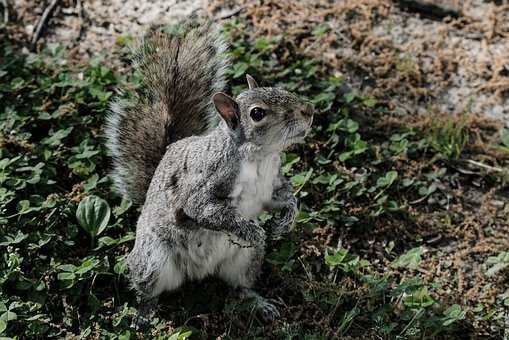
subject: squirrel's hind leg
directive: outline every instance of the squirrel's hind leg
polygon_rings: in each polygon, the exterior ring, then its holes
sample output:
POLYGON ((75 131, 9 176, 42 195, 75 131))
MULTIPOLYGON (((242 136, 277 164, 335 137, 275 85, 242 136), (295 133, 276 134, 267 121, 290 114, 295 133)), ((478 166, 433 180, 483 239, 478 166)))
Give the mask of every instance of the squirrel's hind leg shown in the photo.
POLYGON ((261 267, 264 256, 264 246, 260 245, 253 248, 243 248, 239 246, 237 252, 230 258, 225 260, 219 267, 218 275, 221 278, 235 288, 233 294, 242 301, 250 300, 254 303, 258 313, 265 322, 271 322, 279 318, 280 314, 276 307, 265 298, 256 293, 252 288, 261 271, 261 267))
POLYGON ((280 314, 276 306, 267 299, 258 294, 253 288, 240 287, 236 289, 235 293, 240 299, 242 301, 250 300, 253 303, 256 310, 264 322, 269 323, 279 319, 280 314))
POLYGON ((261 271, 261 267, 264 256, 264 251, 262 246, 254 247, 244 247, 234 244, 226 244, 230 247, 236 248, 236 251, 232 252, 230 257, 225 259, 219 266, 218 271, 219 277, 234 287, 240 287, 251 288, 255 283, 261 271))
POLYGON ((158 301, 158 296, 153 297, 149 297, 141 295, 137 296, 138 314, 134 316, 132 322, 131 327, 138 331, 147 329, 151 321, 154 317, 157 309, 158 301))
POLYGON ((152 319, 155 315, 157 308, 158 298, 161 293, 165 291, 171 291, 180 287, 184 280, 184 276, 181 269, 178 265, 175 260, 169 244, 158 240, 148 235, 137 239, 135 246, 127 258, 130 281, 137 294, 138 314, 133 321, 133 327, 137 329, 143 329, 147 327, 152 319))

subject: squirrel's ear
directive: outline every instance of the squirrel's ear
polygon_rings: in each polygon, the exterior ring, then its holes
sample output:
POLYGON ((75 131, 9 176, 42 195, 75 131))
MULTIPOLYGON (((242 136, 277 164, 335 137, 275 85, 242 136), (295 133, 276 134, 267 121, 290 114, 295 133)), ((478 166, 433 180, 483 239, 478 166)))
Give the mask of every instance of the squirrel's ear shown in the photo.
POLYGON ((256 81, 251 75, 247 74, 246 73, 246 78, 248 83, 249 89, 253 89, 258 87, 258 85, 256 81))
POLYGON ((213 102, 215 107, 221 116, 226 122, 231 129, 236 129, 239 123, 239 109, 238 105, 234 99, 222 92, 218 92, 213 95, 213 102))

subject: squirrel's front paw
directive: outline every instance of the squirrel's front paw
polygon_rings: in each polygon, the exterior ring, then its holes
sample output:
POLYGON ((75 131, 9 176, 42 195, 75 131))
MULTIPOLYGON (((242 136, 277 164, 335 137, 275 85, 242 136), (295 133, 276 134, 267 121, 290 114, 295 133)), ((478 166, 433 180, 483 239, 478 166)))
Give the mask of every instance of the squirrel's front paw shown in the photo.
POLYGON ((260 226, 257 223, 256 226, 257 227, 252 230, 252 244, 258 245, 263 244, 265 243, 266 237, 266 233, 264 229, 260 226))
POLYGON ((238 235, 242 240, 246 242, 251 246, 261 245, 265 243, 266 237, 266 233, 264 229, 257 223, 253 221, 250 221, 249 225, 244 229, 238 235))
POLYGON ((259 314, 263 321, 263 322, 268 323, 272 322, 280 318, 280 314, 276 306, 265 299, 260 297, 256 303, 257 303, 256 307, 259 314))
POLYGON ((276 306, 269 300, 259 295, 254 291, 250 289, 246 288, 242 288, 239 290, 241 299, 249 299, 249 302, 253 308, 253 309, 261 319, 263 322, 268 323, 272 322, 276 320, 281 316, 276 306))
POLYGON ((137 331, 145 331, 149 328, 150 324, 150 319, 142 315, 141 315, 137 314, 139 315, 134 316, 132 320, 131 327, 132 328, 137 331))
POLYGON ((285 234, 289 233, 293 228, 295 221, 297 213, 297 209, 292 207, 287 208, 281 211, 280 215, 270 220, 268 224, 268 228, 267 228, 270 233, 270 238, 274 240, 279 239, 285 234))

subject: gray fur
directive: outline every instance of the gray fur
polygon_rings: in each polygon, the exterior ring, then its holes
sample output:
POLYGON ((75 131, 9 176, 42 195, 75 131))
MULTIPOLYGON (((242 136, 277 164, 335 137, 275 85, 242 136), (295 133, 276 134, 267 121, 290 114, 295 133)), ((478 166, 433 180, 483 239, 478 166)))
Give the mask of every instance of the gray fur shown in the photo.
MULTIPOLYGON (((138 96, 138 102, 146 102, 148 106, 135 106, 130 110, 112 115, 110 121, 125 120, 134 130, 160 131, 161 127, 168 126, 165 132, 146 137, 171 136, 164 140, 165 153, 152 176, 150 168, 131 164, 136 158, 148 152, 153 141, 145 139, 134 140, 130 134, 118 129, 115 143, 124 147, 123 154, 112 148, 122 170, 129 169, 133 177, 152 177, 137 225, 135 246, 127 258, 131 282, 145 305, 152 305, 155 298, 164 291, 175 290, 186 280, 198 280, 210 275, 218 276, 242 292, 240 296, 257 296, 262 315, 267 319, 277 317, 277 309, 250 290, 259 274, 265 251, 266 232, 255 218, 264 208, 281 210, 281 216, 271 223, 272 235, 279 236, 291 229, 298 209, 291 184, 281 173, 279 155, 286 147, 303 140, 311 125, 313 107, 292 94, 278 88, 258 87, 253 78, 249 88, 232 101, 223 95, 213 97, 222 101, 218 107, 228 112, 217 127, 203 134, 208 122, 212 91, 198 88, 204 84, 215 91, 223 85, 222 76, 218 77, 218 65, 224 66, 217 55, 211 55, 207 61, 200 60, 195 44, 204 44, 217 38, 214 31, 199 28, 200 32, 211 34, 210 39, 190 34, 194 41, 181 41, 179 55, 198 55, 197 64, 180 62, 179 76, 172 88, 167 78, 175 74, 170 71, 157 75, 150 73, 163 70, 171 70, 174 65, 176 45, 169 44, 167 38, 155 40, 155 44, 162 44, 156 59, 144 54, 140 62, 144 69, 146 80, 153 88, 151 94, 157 97, 152 102, 138 96), (264 109, 267 114, 258 123, 249 116, 254 106, 264 109), (140 126, 140 117, 163 108, 164 114, 153 114, 146 127, 140 126), (197 112, 207 112, 196 122, 197 112), (197 94, 191 93, 193 86, 198 86, 197 94), (136 150, 139 154, 126 156, 136 150), (185 79, 194 79, 192 84, 185 79)), ((143 190, 143 184, 126 184, 124 190, 143 190)), ((146 196, 144 191, 137 191, 136 197, 146 196)))
POLYGON ((107 146, 111 151, 114 163, 113 178, 119 192, 128 197, 136 204, 143 204, 146 192, 154 172, 165 151, 168 144, 189 136, 202 134, 208 130, 214 108, 210 100, 213 93, 222 90, 225 85, 225 73, 230 61, 225 54, 227 46, 217 28, 210 22, 189 21, 185 23, 180 31, 172 34, 165 33, 153 27, 141 41, 133 56, 133 66, 141 75, 142 86, 139 92, 130 93, 131 99, 119 99, 112 103, 106 127, 107 146))

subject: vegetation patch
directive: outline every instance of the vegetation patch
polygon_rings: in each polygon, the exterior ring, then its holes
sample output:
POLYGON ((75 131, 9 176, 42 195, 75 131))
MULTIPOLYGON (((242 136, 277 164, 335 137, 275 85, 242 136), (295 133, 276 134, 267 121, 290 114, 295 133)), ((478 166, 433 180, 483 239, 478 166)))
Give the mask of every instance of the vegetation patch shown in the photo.
MULTIPOLYGON (((0 336, 28 338, 38 337, 130 338, 155 337, 176 339, 197 338, 319 338, 352 337, 402 338, 503 337, 509 304, 508 278, 509 221, 508 182, 509 133, 496 122, 471 115, 444 116, 432 111, 425 115, 397 116, 387 104, 349 89, 330 64, 305 56, 285 34, 268 37, 248 34, 243 22, 233 21, 224 27, 232 46, 231 92, 237 93, 246 87, 244 73, 251 73, 263 85, 278 85, 308 98, 318 107, 312 132, 305 142, 284 154, 284 173, 290 178, 302 206, 296 230, 285 239, 271 242, 258 289, 276 302, 283 317, 270 326, 259 322, 250 304, 241 305, 227 298, 228 287, 214 279, 189 284, 181 291, 163 295, 161 308, 146 335, 129 328, 136 306, 125 276, 125 257, 133 243, 137 211, 111 191, 110 162, 103 143, 102 129, 109 100, 118 84, 137 83, 128 72, 111 67, 102 56, 83 63, 69 62, 66 50, 52 44, 39 54, 24 53, 19 42, 7 34, 13 27, 0 27, 0 185, 0 336)), ((401 59, 400 71, 411 70, 411 60, 401 59)), ((313 32, 317 35, 326 34, 326 26, 313 32)), ((124 53, 119 47, 115 58, 121 59, 124 53)))

